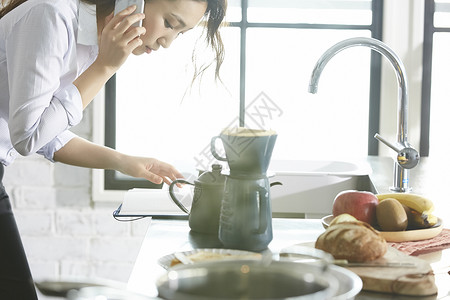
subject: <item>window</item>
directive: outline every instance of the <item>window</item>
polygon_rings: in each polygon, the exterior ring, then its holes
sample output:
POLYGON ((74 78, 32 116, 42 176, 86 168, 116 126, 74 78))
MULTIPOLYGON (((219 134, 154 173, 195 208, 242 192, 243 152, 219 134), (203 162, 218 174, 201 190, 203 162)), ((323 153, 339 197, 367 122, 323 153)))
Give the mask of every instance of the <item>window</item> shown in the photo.
POLYGON ((448 56, 448 49, 450 49, 450 0, 425 0, 425 19, 423 61, 422 117, 421 128, 421 155, 432 155, 436 156, 449 146, 448 138, 445 134, 450 126, 448 115, 450 108, 450 100, 449 102, 450 90, 447 80, 450 74, 450 60, 448 56))
MULTIPOLYGON (((190 174, 211 165, 209 149, 210 139, 230 124, 272 128, 279 133, 272 159, 290 159, 321 158, 326 151, 328 158, 364 157, 368 154, 377 154, 378 146, 372 135, 378 130, 379 109, 380 55, 366 48, 354 47, 336 55, 328 64, 321 77, 318 95, 307 94, 309 78, 316 61, 330 46, 346 38, 361 36, 381 39, 383 0, 324 1, 276 0, 229 0, 227 19, 229 25, 222 30, 226 51, 226 58, 221 73, 223 83, 214 82, 213 69, 191 87, 190 82, 192 76, 191 49, 203 49, 198 39, 202 29, 195 29, 176 40, 169 49, 163 49, 145 57, 130 57, 126 64, 107 85, 105 91, 105 144, 128 154, 151 156, 174 164, 177 168, 190 174), (251 117, 254 111, 259 111, 259 117, 251 117)), ((127 189, 135 187, 149 187, 149 183, 132 179, 115 172, 106 171, 104 184, 106 189, 127 189)), ((196 57, 207 62, 210 57, 208 52, 202 52, 196 57)))

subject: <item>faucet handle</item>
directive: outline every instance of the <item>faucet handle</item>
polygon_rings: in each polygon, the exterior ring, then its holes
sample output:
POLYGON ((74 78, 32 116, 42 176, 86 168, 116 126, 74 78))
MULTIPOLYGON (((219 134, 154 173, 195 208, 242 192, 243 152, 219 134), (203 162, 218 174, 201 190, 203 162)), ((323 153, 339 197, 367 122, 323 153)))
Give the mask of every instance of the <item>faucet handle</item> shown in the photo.
POLYGON ((377 133, 374 136, 374 138, 383 143, 387 146, 389 147, 398 153, 401 152, 401 149, 397 147, 382 137, 377 133))
POLYGON ((397 152, 397 163, 402 167, 406 169, 411 169, 415 167, 418 163, 420 159, 420 155, 419 154, 415 149, 411 147, 406 143, 407 145, 406 147, 400 148, 394 145, 383 138, 377 133, 376 133, 374 137, 376 139, 392 149, 397 152))

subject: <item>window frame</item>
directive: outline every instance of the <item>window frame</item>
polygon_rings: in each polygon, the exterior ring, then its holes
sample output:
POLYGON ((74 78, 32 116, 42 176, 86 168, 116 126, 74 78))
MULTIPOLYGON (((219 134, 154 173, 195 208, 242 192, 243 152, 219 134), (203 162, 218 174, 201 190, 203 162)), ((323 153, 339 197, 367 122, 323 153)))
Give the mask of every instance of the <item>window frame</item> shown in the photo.
POLYGON ((430 138, 431 106, 432 75, 433 45, 434 33, 439 32, 446 32, 450 33, 450 27, 434 27, 434 17, 436 10, 436 4, 435 0, 424 0, 424 25, 423 48, 423 57, 422 64, 423 68, 422 77, 421 111, 420 138, 420 156, 429 156, 429 150, 430 146, 429 142, 430 138))
MULTIPOLYGON (((239 122, 241 126, 244 124, 245 110, 246 105, 245 100, 246 56, 246 30, 249 28, 287 28, 310 29, 356 30, 369 30, 372 37, 382 41, 383 12, 383 0, 372 0, 372 21, 370 25, 315 24, 303 23, 253 23, 247 21, 248 0, 241 0, 241 7, 242 20, 239 22, 230 22, 228 26, 235 27, 239 27, 241 32, 240 41, 241 45, 240 50, 240 89, 239 96, 240 100, 239 115, 239 122)), ((378 155, 378 143, 373 137, 375 133, 379 131, 380 124, 381 72, 381 55, 375 51, 371 51, 370 85, 369 106, 369 121, 367 141, 368 141, 368 155, 378 155)), ((96 174, 94 180, 104 192, 95 191, 93 196, 102 199, 110 199, 112 194, 106 191, 121 191, 136 188, 160 188, 163 186, 154 184, 143 179, 129 178, 119 178, 116 176, 117 172, 113 170, 100 170, 101 174, 96 174)), ((116 93, 116 78, 115 75, 105 84, 103 106, 97 109, 104 112, 104 133, 97 132, 97 137, 104 141, 104 145, 108 147, 115 148, 116 144, 115 135, 116 122, 115 118, 116 114, 116 107, 115 103, 116 93)))

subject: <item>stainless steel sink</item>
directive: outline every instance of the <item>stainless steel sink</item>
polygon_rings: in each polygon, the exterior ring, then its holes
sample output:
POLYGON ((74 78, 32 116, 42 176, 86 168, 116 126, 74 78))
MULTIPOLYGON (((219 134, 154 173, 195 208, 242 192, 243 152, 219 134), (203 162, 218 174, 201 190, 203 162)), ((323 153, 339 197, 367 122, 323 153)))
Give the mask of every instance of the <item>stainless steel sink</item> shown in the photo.
POLYGON ((352 190, 369 191, 377 194, 376 188, 369 177, 372 171, 367 161, 357 162, 340 161, 296 160, 291 161, 283 160, 272 160, 270 167, 270 171, 275 175, 270 178, 272 182, 281 182, 282 185, 271 187, 271 193, 272 211, 274 217, 318 218, 331 214, 333 201, 336 195, 340 192, 346 190, 352 190))

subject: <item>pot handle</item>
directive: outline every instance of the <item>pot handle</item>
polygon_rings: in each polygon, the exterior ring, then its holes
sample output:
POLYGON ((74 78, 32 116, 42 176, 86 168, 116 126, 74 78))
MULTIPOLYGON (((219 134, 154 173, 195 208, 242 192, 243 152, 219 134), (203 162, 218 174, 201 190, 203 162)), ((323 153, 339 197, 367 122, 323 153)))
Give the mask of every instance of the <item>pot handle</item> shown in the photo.
MULTIPOLYGON (((259 214, 259 228, 254 231, 258 234, 263 234, 266 230, 268 226, 268 218, 272 216, 266 216, 267 212, 269 203, 270 200, 266 197, 267 193, 267 189, 264 187, 260 187, 259 190, 259 204, 260 209, 259 214)), ((274 183, 270 183, 270 187, 277 185, 284 185, 280 182, 272 182, 274 183)))
POLYGON ((310 262, 312 257, 318 261, 320 267, 323 272, 327 271, 328 267, 334 263, 334 257, 330 254, 320 249, 314 248, 307 246, 298 245, 295 245, 284 248, 280 251, 280 257, 286 258, 298 262, 310 262))
POLYGON ((220 138, 220 136, 216 136, 211 139, 211 141, 210 146, 212 155, 217 159, 220 161, 227 161, 227 159, 223 157, 220 156, 216 151, 215 147, 216 139, 219 138, 220 138))
POLYGON ((172 182, 169 187, 169 193, 170 197, 175 204, 184 212, 188 214, 190 214, 189 210, 177 199, 175 194, 173 190, 174 186, 178 183, 193 185, 194 187, 194 184, 187 181, 183 179, 179 179, 172 181, 172 182))
POLYGON ((259 196, 259 209, 260 207, 259 214, 259 228, 254 232, 258 234, 264 234, 268 226, 268 219, 267 212, 269 199, 266 197, 267 193, 267 189, 264 187, 262 187, 260 185, 258 194, 259 196))

